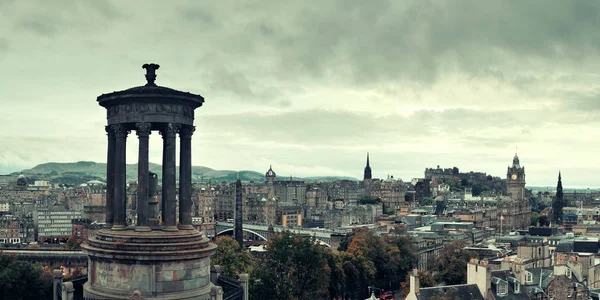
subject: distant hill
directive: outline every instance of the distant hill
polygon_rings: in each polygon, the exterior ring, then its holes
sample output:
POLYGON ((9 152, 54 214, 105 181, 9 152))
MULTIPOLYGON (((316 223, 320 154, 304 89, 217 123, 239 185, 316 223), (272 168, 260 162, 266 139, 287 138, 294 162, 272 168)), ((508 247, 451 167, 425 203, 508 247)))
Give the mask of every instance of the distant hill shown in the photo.
POLYGON ((311 181, 328 181, 343 180, 358 181, 358 179, 352 177, 342 176, 314 176, 312 177, 305 177, 300 179, 300 180, 311 181))
MULTIPOLYGON (((92 180, 106 180, 106 163, 99 163, 88 161, 78 161, 80 162, 62 163, 51 162, 38 165, 30 169, 23 170, 22 173, 26 175, 30 180, 49 180, 53 182, 57 182, 71 184, 78 184, 92 180)), ((219 182, 223 181, 228 182, 235 181, 238 177, 243 181, 251 181, 260 182, 264 180, 264 174, 259 172, 244 170, 240 171, 226 170, 216 170, 202 166, 192 166, 192 180, 195 182, 208 182, 206 181, 219 182)), ((347 177, 323 176, 316 176, 304 178, 292 177, 296 180, 316 181, 349 180, 356 180, 355 178, 347 177)), ((128 164, 126 167, 127 180, 137 180, 137 164, 128 164)), ((158 174, 159 178, 162 178, 162 166, 158 164, 150 163, 149 166, 150 171, 158 174)), ((283 179, 287 177, 283 176, 278 178, 283 179)), ((179 173, 177 168, 177 174, 179 173)))

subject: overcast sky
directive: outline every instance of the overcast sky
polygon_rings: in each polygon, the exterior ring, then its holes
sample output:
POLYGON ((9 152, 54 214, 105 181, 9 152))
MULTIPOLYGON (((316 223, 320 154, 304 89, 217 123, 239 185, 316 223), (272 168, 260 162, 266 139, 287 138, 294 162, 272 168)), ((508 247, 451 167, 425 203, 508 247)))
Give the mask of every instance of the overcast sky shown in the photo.
MULTIPOLYGON (((526 166, 527 185, 555 185, 559 168, 566 187, 600 187, 600 160, 597 155, 600 144, 600 1, 341 1, 117 1, 31 1, 1 0, 0 5, 0 105, 3 121, 0 130, 0 172, 17 171, 43 162, 106 161, 105 110, 95 102, 98 95, 145 84, 141 64, 152 62, 161 64, 156 84, 203 95, 207 102, 195 112, 197 130, 193 140, 193 164, 219 169, 266 171, 271 163, 278 174, 301 176, 332 175, 362 177, 366 152, 370 152, 374 177, 384 178, 389 174, 406 180, 423 176, 425 167, 454 167, 505 177, 517 147, 521 163, 526 166)), ((160 135, 151 135, 151 161, 161 163, 160 135)), ((128 139, 128 163, 137 162, 137 136, 128 139)))

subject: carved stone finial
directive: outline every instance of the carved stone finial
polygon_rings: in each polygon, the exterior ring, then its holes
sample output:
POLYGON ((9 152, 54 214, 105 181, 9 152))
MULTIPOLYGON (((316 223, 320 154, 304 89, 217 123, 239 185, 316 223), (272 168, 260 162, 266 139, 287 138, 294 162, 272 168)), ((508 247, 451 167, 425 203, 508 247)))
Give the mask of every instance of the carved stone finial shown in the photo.
POLYGON ((145 64, 141 67, 145 69, 146 69, 146 75, 145 75, 147 82, 146 86, 156 86, 155 82, 156 78, 156 70, 158 70, 160 66, 157 64, 151 63, 149 64, 145 64))

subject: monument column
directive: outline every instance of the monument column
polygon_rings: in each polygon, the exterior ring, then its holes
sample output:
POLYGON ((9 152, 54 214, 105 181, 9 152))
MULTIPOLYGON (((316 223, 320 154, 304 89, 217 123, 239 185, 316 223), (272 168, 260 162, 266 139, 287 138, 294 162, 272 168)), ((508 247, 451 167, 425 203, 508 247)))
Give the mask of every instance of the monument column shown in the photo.
POLYGON ((149 136, 151 133, 151 123, 136 123, 136 132, 138 136, 139 142, 138 167, 137 205, 137 222, 136 231, 151 231, 149 224, 149 203, 148 205, 149 197, 149 136))
POLYGON ((114 183, 114 205, 113 209, 114 213, 114 220, 112 230, 123 230, 127 228, 126 217, 126 204, 127 200, 126 187, 126 142, 127 136, 130 132, 125 126, 121 124, 113 125, 110 128, 114 131, 115 139, 115 148, 113 177, 114 183))
POLYGON ((163 139, 163 170, 162 183, 163 219, 163 230, 168 231, 177 231, 176 216, 176 135, 180 124, 168 123, 161 132, 163 139))
POLYGON ((179 192, 179 229, 183 229, 190 230, 194 229, 192 225, 191 213, 192 205, 192 173, 191 150, 191 140, 193 133, 195 130, 195 126, 184 126, 179 130, 180 140, 180 159, 179 192))
POLYGON ((105 224, 106 222, 105 228, 111 228, 113 224, 114 218, 114 166, 115 144, 115 136, 114 132, 111 128, 111 126, 105 126, 105 131, 107 132, 108 140, 107 163, 107 179, 106 184, 107 188, 106 192, 105 217, 106 217, 105 224))

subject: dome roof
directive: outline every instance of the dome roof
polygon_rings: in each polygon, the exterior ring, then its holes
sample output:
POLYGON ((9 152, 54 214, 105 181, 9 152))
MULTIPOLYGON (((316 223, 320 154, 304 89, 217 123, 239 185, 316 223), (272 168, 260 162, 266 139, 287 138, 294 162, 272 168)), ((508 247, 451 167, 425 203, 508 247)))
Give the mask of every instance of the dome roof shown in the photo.
POLYGON ((513 167, 518 167, 516 168, 520 167, 519 159, 517 154, 515 152, 515 155, 513 159, 513 167))
POLYGON ((139 86, 120 91, 116 91, 112 93, 103 94, 97 97, 97 100, 100 105, 105 107, 115 105, 115 102, 129 101, 133 100, 143 102, 148 102, 148 99, 153 99, 157 98, 174 100, 178 102, 186 103, 195 107, 201 107, 205 99, 200 95, 194 94, 156 85, 154 82, 156 79, 156 71, 160 66, 157 64, 145 64, 141 67, 147 70, 146 76, 147 84, 143 86, 139 86))

